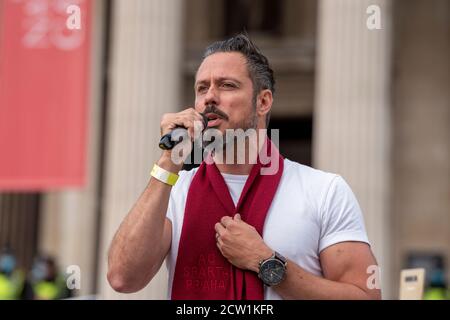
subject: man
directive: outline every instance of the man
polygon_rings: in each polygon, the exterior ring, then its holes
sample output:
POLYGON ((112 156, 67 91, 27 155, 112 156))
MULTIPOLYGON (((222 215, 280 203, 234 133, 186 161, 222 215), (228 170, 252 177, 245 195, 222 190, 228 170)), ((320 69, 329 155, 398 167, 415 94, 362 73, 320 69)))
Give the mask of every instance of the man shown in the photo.
MULTIPOLYGON (((209 154, 209 162, 204 161, 199 168, 188 171, 181 170, 183 165, 174 160, 173 150, 164 150, 154 169, 148 185, 121 225, 112 242, 109 253, 108 281, 117 292, 130 293, 144 288, 157 272, 166 258, 169 271, 169 296, 173 299, 380 299, 381 291, 368 285, 368 267, 377 265, 368 242, 360 209, 352 191, 340 176, 320 171, 282 158, 270 140, 258 139, 256 146, 247 139, 245 145, 246 163, 218 161, 216 156, 226 154, 226 146, 230 141, 224 138, 223 148, 209 154), (277 170, 270 174, 262 174, 262 169, 274 164, 277 170), (261 155, 265 152, 271 155, 269 164, 262 164, 261 155), (249 156, 251 150, 257 148, 257 159, 249 156)), ((241 34, 227 40, 215 43, 208 47, 196 75, 195 88, 195 106, 178 113, 165 114, 161 122, 161 134, 165 135, 178 126, 184 126, 194 137, 194 130, 205 115, 209 120, 206 132, 216 129, 225 134, 226 129, 266 129, 273 101, 274 77, 267 60, 245 34, 241 34)))

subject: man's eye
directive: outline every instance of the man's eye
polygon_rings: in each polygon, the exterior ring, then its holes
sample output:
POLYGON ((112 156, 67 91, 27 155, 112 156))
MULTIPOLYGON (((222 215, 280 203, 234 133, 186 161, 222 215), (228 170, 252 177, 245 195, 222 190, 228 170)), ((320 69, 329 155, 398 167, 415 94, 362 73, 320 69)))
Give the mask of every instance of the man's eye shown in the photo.
POLYGON ((224 83, 222 86, 226 88, 235 88, 236 86, 232 83, 224 83))
POLYGON ((200 93, 206 92, 207 88, 206 86, 198 86, 197 88, 197 92, 200 93))

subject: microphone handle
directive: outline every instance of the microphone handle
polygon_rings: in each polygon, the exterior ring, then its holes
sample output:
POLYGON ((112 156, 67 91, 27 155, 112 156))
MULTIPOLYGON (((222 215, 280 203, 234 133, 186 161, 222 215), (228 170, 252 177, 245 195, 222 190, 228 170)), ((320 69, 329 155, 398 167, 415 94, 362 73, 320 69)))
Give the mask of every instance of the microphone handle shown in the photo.
MULTIPOLYGON (((170 132, 162 136, 159 143, 159 148, 163 150, 170 150, 174 148, 174 146, 180 142, 181 142, 181 139, 177 141, 173 141, 172 138, 172 132, 174 131, 170 131, 170 132)), ((203 114, 201 112, 201 114, 203 118, 204 128, 203 130, 206 129, 209 119, 203 114)), ((181 126, 177 128, 185 128, 181 126)))
POLYGON ((172 150, 175 145, 174 141, 172 141, 172 132, 170 132, 161 137, 159 144, 159 148, 163 150, 172 150))

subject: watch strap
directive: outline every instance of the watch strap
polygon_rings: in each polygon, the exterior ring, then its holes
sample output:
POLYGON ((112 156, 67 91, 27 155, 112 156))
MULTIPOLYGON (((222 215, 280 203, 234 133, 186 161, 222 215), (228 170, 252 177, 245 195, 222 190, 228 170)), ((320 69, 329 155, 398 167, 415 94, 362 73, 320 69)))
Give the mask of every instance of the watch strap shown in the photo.
POLYGON ((273 257, 274 258, 278 259, 279 260, 285 264, 287 263, 287 259, 279 253, 275 251, 273 257))

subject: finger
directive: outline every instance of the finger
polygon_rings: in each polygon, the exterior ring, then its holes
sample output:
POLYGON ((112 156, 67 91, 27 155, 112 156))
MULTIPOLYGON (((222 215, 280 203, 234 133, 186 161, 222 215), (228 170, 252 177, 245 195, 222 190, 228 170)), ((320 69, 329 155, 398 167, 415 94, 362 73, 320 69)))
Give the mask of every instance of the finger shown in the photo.
POLYGON ((215 225, 215 229, 216 233, 218 233, 221 237, 223 234, 226 230, 224 226, 220 223, 216 223, 215 225))
POLYGON ((204 123, 200 118, 200 121, 196 115, 193 116, 190 116, 189 121, 188 119, 189 127, 189 132, 192 139, 193 137, 193 140, 200 138, 202 134, 204 127, 204 123))
POLYGON ((223 217, 222 217, 220 222, 225 228, 233 221, 231 217, 229 216, 225 216, 223 217))
POLYGON ((221 243, 220 237, 216 243, 217 248, 218 248, 222 255, 223 255, 222 247, 223 243, 222 241, 221 243))
POLYGON ((242 221, 241 216, 238 212, 234 217, 234 219, 238 221, 242 221))
POLYGON ((188 115, 192 117, 191 118, 192 120, 199 121, 203 124, 203 120, 204 122, 202 115, 198 111, 191 107, 192 108, 190 108, 186 110, 186 114, 190 114, 188 115))
POLYGON ((203 126, 204 122, 204 118, 203 117, 199 112, 195 111, 195 120, 200 122, 203 126))
POLYGON ((201 138, 203 129, 203 122, 201 122, 197 120, 195 120, 194 123, 194 139, 198 139, 201 138))
POLYGON ((175 122, 176 125, 182 126, 186 128, 195 126, 194 125, 194 121, 197 121, 197 119, 194 115, 188 114, 177 114, 174 122, 175 122))
POLYGON ((168 129, 172 129, 173 125, 172 125, 170 120, 173 116, 173 113, 167 113, 162 116, 162 117, 160 125, 161 135, 165 134, 164 133, 164 128, 165 130, 167 125, 170 128, 166 128, 168 129))
POLYGON ((191 118, 180 118, 179 117, 178 124, 187 129, 189 136, 189 137, 192 141, 194 137, 194 128, 195 124, 193 119, 191 118))

